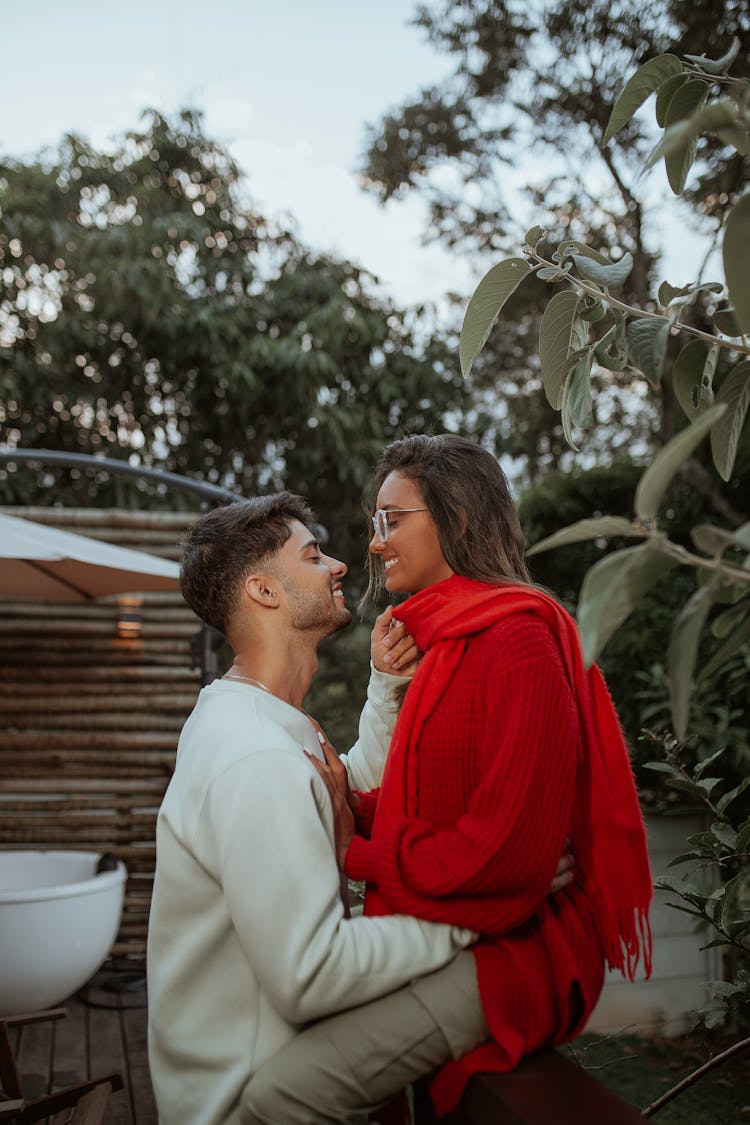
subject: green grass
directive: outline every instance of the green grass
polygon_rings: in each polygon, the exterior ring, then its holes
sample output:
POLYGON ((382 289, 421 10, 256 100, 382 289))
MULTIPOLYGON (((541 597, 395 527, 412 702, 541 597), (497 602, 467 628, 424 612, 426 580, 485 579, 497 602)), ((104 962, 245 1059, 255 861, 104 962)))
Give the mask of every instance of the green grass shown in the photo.
MULTIPOLYGON (((744 1036, 708 1035, 693 1033, 677 1039, 660 1038, 645 1040, 623 1034, 607 1038, 588 1034, 580 1037, 565 1049, 598 1080, 618 1093, 625 1101, 642 1110, 700 1066, 744 1036)), ((656 1113, 652 1119, 660 1125, 739 1125, 746 1120, 750 1124, 750 1050, 745 1050, 707 1074, 656 1113)))

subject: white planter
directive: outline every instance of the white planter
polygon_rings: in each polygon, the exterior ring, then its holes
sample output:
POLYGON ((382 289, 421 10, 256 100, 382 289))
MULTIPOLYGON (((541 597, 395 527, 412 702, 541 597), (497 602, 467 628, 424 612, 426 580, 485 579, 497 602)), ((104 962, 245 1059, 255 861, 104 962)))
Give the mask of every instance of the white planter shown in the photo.
MULTIPOLYGON (((631 983, 617 973, 608 974, 601 997, 585 1030, 608 1034, 624 1030, 643 1035, 658 1034, 677 1035, 688 1029, 695 1021, 694 1013, 707 999, 706 981, 721 977, 720 951, 716 949, 701 951, 700 947, 712 939, 707 930, 696 928, 697 919, 666 904, 682 902, 674 893, 657 890, 651 912, 653 943, 653 970, 650 980, 644 981, 642 969, 637 980, 631 983)), ((649 845, 649 854, 654 878, 667 872, 669 861, 687 850, 687 837, 705 829, 701 815, 662 816, 653 814, 645 816, 649 845)), ((669 869, 669 873, 680 875, 683 867, 669 869)))
POLYGON ((96 874, 100 853, 53 851, 0 851, 0 1016, 30 1012, 56 1005, 76 991, 98 970, 110 951, 119 927, 124 898, 125 866, 118 861, 117 869, 96 874))

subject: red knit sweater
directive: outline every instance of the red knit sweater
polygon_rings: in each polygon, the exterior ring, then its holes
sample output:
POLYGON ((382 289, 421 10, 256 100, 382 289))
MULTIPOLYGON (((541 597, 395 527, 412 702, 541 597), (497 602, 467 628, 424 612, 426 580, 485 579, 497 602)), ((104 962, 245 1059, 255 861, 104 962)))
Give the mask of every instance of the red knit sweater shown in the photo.
MULTIPOLYGON (((574 884, 550 899, 547 894, 570 827, 580 740, 576 706, 555 638, 546 622, 533 613, 517 613, 470 637, 454 678, 422 730, 416 766, 417 816, 379 825, 376 839, 355 836, 347 852, 346 874, 369 883, 367 913, 399 912, 473 928, 483 935, 474 948, 481 1000, 493 1041, 443 1069, 432 1089, 437 1108, 444 1113, 457 1104, 468 1076, 480 1070, 510 1070, 531 1050, 574 1037, 588 1017, 603 985, 604 959, 595 924, 594 896, 583 872, 577 869, 574 884), (509 810, 499 824, 498 808, 509 810)), ((369 833, 378 793, 362 797, 359 830, 369 833)))

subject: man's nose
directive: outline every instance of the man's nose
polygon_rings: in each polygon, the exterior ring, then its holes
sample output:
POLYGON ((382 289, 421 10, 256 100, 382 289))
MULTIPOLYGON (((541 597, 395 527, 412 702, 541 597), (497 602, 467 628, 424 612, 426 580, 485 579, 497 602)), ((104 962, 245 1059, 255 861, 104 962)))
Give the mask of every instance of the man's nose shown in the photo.
POLYGON ((326 555, 327 560, 327 564, 333 576, 337 578, 343 578, 348 571, 347 565, 342 561, 326 555))

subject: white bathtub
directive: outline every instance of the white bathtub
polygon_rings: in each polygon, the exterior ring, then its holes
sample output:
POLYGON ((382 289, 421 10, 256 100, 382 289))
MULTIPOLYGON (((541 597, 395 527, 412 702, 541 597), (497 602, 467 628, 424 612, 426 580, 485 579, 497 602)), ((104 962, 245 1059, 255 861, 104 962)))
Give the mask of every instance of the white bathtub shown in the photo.
POLYGON ((119 927, 123 907, 126 872, 125 865, 118 861, 116 869, 96 874, 100 853, 65 851, 0 851, 0 1016, 30 1012, 56 1005, 70 996, 96 972, 110 952, 119 927))

